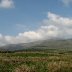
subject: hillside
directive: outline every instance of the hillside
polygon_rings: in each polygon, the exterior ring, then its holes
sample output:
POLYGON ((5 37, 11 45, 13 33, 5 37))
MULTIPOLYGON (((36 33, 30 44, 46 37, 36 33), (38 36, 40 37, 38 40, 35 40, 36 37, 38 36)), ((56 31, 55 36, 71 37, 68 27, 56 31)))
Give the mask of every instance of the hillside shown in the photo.
POLYGON ((10 51, 23 50, 43 50, 47 49, 45 50, 50 49, 64 50, 70 50, 71 52, 72 48, 72 39, 67 39, 65 40, 46 40, 33 42, 28 43, 16 44, 12 44, 1 47, 0 46, 0 51, 10 51))

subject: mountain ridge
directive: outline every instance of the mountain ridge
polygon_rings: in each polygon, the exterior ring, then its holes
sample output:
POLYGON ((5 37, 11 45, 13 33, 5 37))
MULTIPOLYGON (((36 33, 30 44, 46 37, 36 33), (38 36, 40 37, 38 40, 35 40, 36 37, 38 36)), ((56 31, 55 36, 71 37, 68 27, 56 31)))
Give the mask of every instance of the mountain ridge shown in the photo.
POLYGON ((50 40, 44 40, 38 41, 27 43, 14 44, 10 44, 5 46, 0 47, 0 51, 10 51, 21 50, 25 50, 28 49, 26 50, 31 49, 42 49, 40 50, 44 49, 42 50, 47 49, 63 49, 72 50, 72 39, 52 39, 50 40))

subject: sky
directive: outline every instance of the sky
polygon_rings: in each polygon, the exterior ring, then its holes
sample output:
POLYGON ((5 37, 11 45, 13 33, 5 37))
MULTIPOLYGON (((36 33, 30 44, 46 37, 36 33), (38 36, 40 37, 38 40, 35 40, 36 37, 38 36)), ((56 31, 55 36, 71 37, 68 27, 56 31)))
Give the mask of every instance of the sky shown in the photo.
POLYGON ((26 43, 33 41, 41 40, 45 39, 60 38, 72 38, 72 0, 0 0, 0 46, 8 44, 26 43))

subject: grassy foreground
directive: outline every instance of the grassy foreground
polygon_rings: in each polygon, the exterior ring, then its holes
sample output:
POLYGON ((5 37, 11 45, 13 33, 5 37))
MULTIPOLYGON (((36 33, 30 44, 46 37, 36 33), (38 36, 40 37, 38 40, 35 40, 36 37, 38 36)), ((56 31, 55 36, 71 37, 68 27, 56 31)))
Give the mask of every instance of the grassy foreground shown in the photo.
POLYGON ((21 52, 7 53, 0 53, 0 72, 72 72, 72 52, 46 52, 40 51, 42 52, 35 51, 37 52, 30 51, 26 51, 28 52, 21 52))

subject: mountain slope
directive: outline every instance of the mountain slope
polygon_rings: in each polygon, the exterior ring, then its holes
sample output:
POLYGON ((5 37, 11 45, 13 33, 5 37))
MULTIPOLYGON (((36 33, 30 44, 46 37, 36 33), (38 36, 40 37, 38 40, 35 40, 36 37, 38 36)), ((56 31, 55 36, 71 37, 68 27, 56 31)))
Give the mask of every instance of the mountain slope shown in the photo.
POLYGON ((46 40, 33 42, 28 43, 16 44, 11 44, 6 46, 0 47, 0 51, 10 51, 21 50, 25 50, 28 49, 26 50, 31 49, 36 49, 34 50, 41 49, 41 50, 48 49, 60 49, 65 50, 63 49, 68 50, 72 50, 72 39, 68 39, 64 40, 46 40))

